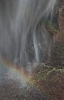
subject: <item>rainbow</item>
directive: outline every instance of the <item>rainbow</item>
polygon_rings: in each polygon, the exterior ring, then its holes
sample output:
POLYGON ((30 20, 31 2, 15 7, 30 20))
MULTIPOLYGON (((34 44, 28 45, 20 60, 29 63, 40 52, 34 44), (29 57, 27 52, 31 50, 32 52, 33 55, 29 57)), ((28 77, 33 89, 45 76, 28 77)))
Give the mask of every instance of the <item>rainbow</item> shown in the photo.
POLYGON ((23 78, 26 82, 32 85, 33 85, 33 80, 31 78, 31 76, 30 76, 28 71, 27 70, 23 70, 23 68, 19 68, 19 66, 16 66, 13 64, 8 60, 1 58, 0 61, 0 65, 2 65, 6 68, 10 70, 14 73, 16 73, 17 76, 18 74, 18 76, 23 78))

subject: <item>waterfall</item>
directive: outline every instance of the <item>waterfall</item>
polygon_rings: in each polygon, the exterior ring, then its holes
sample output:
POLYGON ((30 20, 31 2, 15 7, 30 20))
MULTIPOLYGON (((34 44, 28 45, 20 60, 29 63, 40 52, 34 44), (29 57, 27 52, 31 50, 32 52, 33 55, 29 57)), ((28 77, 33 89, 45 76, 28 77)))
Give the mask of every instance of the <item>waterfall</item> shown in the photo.
POLYGON ((8 59, 15 64, 19 64, 21 66, 26 66, 31 65, 38 64, 47 60, 49 46, 51 41, 49 32, 47 31, 43 22, 43 20, 41 24, 40 23, 41 19, 44 20, 44 19, 47 20, 49 15, 50 17, 50 21, 54 15, 54 8, 57 3, 57 0, 0 0, 0 56, 5 57, 7 59, 8 59))

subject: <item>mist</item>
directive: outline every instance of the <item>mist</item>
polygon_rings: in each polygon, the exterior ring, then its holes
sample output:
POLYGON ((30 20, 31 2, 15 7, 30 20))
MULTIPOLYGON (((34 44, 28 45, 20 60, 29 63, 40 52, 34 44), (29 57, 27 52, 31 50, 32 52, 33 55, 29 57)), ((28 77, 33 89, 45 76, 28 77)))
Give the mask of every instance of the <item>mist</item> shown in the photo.
MULTIPOLYGON (((55 13, 54 10, 54 6, 55 8, 57 4, 57 0, 5 0, 0 0, 0 59, 3 58, 14 64, 12 65, 19 66, 21 70, 21 68, 22 68, 26 69, 29 73, 30 75, 32 71, 33 68, 34 70, 35 66, 41 63, 43 63, 47 61, 49 56, 51 52, 51 48, 53 43, 53 37, 51 37, 45 26, 44 21, 45 20, 46 22, 49 18, 50 23, 51 21, 51 24, 55 13)), ((5 69, 3 70, 1 65, 0 64, 2 72, 0 71, 1 75, 3 72, 3 74, 8 73, 9 76, 13 75, 11 76, 17 77, 17 75, 13 72, 7 69, 5 69)))
POLYGON ((52 16, 54 15, 54 8, 57 2, 57 0, 26 0, 16 0, 18 1, 13 0, 13 1, 8 0, 4 1, 6 0, 0 0, 0 56, 2 56, 6 58, 7 59, 8 59, 15 64, 19 64, 21 66, 26 66, 30 64, 33 66, 34 63, 38 63, 37 64, 46 60, 47 60, 48 51, 49 47, 50 44, 52 39, 50 39, 50 36, 45 27, 43 21, 42 24, 40 25, 39 26, 40 20, 45 18, 46 21, 49 15, 50 17, 51 15, 50 20, 52 20, 52 16))

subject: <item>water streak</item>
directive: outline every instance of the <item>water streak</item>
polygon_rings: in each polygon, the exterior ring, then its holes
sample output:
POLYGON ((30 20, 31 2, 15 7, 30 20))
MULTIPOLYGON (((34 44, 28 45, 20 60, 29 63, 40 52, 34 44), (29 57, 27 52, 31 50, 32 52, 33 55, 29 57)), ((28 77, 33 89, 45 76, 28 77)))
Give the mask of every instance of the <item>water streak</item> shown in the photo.
POLYGON ((33 65, 35 63, 39 63, 44 61, 45 60, 46 60, 48 53, 47 55, 48 51, 49 45, 51 41, 50 38, 50 36, 45 27, 43 21, 42 24, 41 25, 37 25, 40 23, 41 19, 43 20, 45 18, 46 21, 48 17, 48 16, 52 16, 50 17, 51 19, 49 20, 52 20, 52 18, 54 14, 54 8, 57 2, 57 0, 12 0, 14 1, 8 0, 0 0, 0 56, 2 56, 6 58, 12 60, 10 61, 14 63, 15 64, 19 64, 20 66, 23 65, 21 66, 26 66, 30 64, 33 65))

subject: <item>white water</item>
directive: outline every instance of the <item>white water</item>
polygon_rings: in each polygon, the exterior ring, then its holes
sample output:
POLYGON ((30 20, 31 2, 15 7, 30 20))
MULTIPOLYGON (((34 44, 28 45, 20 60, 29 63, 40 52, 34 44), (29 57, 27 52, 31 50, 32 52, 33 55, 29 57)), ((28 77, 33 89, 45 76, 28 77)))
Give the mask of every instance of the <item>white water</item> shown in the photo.
POLYGON ((43 24, 40 26, 38 25, 41 19, 42 18, 43 20, 43 18, 47 19, 50 14, 51 18, 50 20, 52 20, 52 16, 54 15, 54 8, 57 2, 56 1, 58 0, 11 0, 13 1, 9 0, 0 0, 0 55, 5 57, 5 58, 9 59, 15 64, 19 64, 21 67, 21 65, 24 66, 37 64, 44 61, 45 60, 47 60, 48 52, 49 47, 51 42, 50 36, 46 29, 45 28, 44 24, 43 24), (38 29, 37 27, 38 26, 38 29))

